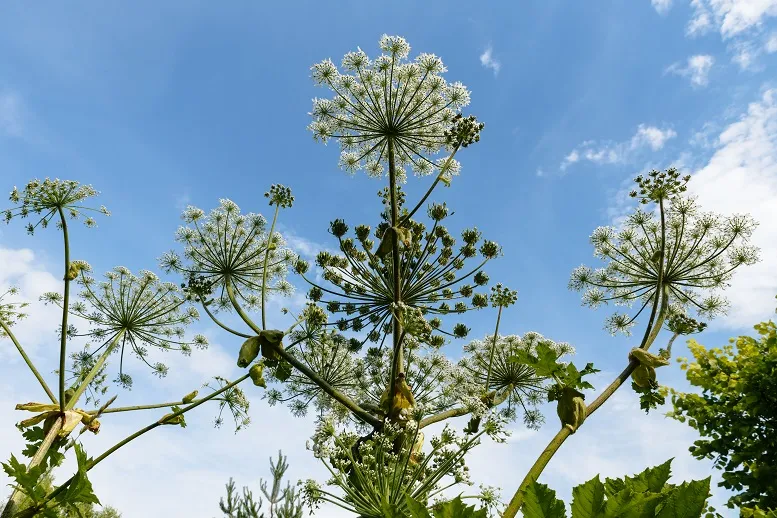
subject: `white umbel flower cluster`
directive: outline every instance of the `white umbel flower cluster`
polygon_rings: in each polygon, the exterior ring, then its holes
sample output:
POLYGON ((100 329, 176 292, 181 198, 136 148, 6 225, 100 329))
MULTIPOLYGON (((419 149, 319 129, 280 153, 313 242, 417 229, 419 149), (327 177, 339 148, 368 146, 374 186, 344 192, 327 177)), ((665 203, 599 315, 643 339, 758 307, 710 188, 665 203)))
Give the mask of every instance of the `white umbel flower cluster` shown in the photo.
POLYGON ((463 84, 456 82, 450 84, 440 75, 447 71, 440 58, 432 54, 420 54, 412 61, 408 60, 410 45, 401 37, 384 35, 380 41, 381 55, 372 60, 360 49, 345 55, 342 61, 343 74, 329 58, 311 67, 312 76, 317 85, 328 87, 335 95, 330 99, 313 99, 312 121, 309 127, 316 140, 326 143, 331 138, 339 139, 341 147, 340 167, 352 173, 363 168, 372 178, 384 175, 384 165, 392 154, 396 162, 398 177, 405 177, 404 169, 408 167, 418 176, 430 175, 444 166, 449 174, 456 174, 460 168, 457 162, 434 156, 446 147, 446 132, 451 126, 458 111, 469 103, 470 93, 463 84))

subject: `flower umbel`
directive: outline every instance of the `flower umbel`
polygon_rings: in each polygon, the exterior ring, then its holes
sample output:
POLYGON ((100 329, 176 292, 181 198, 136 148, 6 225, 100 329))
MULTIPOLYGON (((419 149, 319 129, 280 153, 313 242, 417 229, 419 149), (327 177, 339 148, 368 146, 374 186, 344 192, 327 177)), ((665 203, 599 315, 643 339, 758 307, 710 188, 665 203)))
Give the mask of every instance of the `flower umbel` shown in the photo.
MULTIPOLYGON (((9 287, 4 293, 0 293, 0 321, 10 328, 28 315, 20 311, 29 305, 29 303, 8 301, 3 299, 14 296, 18 293, 18 288, 14 287, 9 287)), ((0 339, 6 336, 5 331, 0 327, 0 339)))
MULTIPOLYGON (((86 336, 100 343, 88 356, 93 356, 117 339, 117 348, 120 352, 120 366, 117 381, 124 386, 131 386, 132 380, 123 370, 124 351, 128 349, 150 367, 157 376, 164 377, 169 369, 160 362, 150 363, 148 359, 148 346, 166 351, 177 350, 190 355, 192 347, 207 348, 207 341, 203 335, 197 335, 191 340, 185 340, 184 328, 198 318, 198 312, 192 307, 184 307, 187 301, 185 296, 175 284, 162 282, 151 272, 141 271, 137 277, 124 267, 117 267, 105 274, 106 280, 99 283, 84 273, 91 270, 86 263, 80 262, 80 274, 78 282, 83 288, 80 297, 84 300, 69 304, 69 312, 88 321, 92 329, 82 334, 73 331, 72 336, 86 336)), ((46 303, 62 304, 62 297, 58 292, 45 293, 42 298, 46 303)), ((88 364, 86 358, 81 358, 76 364, 88 364)))
MULTIPOLYGON (((184 244, 184 256, 189 262, 184 262, 178 254, 172 251, 165 254, 160 260, 164 271, 176 271, 184 275, 188 282, 187 288, 194 298, 206 304, 211 302, 210 295, 214 293, 217 309, 230 310, 232 306, 225 289, 228 281, 234 289, 237 299, 250 308, 261 308, 261 295, 264 279, 266 292, 288 294, 293 291, 293 286, 285 280, 288 265, 297 258, 291 251, 283 247, 285 243, 280 233, 274 231, 272 236, 268 236, 266 219, 259 214, 241 214, 238 206, 229 199, 221 199, 219 208, 213 210, 207 215, 200 209, 191 206, 186 209, 182 216, 187 225, 179 228, 175 239, 184 244), (269 252, 268 258, 265 271, 265 255, 269 252)), ((290 193, 282 189, 270 189, 270 202, 284 206, 291 203, 290 193)))
POLYGON ((86 213, 93 212, 111 215, 103 205, 98 209, 88 207, 82 204, 85 199, 95 196, 99 193, 89 185, 82 185, 75 181, 45 178, 45 181, 31 180, 21 192, 15 188, 11 193, 9 199, 16 207, 3 211, 3 217, 7 223, 15 217, 26 218, 33 215, 39 219, 34 223, 28 223, 27 228, 28 233, 33 234, 36 227, 46 228, 50 222, 60 211, 74 219, 83 217, 85 225, 89 227, 97 226, 95 220, 86 213))
MULTIPOLYGON (((400 270, 402 274, 400 304, 394 304, 393 262, 378 258, 371 235, 380 239, 388 227, 387 214, 374 231, 368 226, 360 225, 355 228, 355 237, 346 237, 350 227, 342 220, 334 220, 330 226, 330 232, 338 239, 342 256, 321 251, 316 258, 317 265, 324 270, 323 278, 334 286, 320 286, 304 277, 313 286, 308 295, 312 301, 324 304, 329 312, 343 315, 340 319, 332 323, 340 330, 367 331, 362 343, 369 340, 380 344, 391 331, 390 318, 395 314, 402 322, 407 334, 415 336, 418 340, 433 347, 441 347, 445 342, 445 336, 464 338, 469 330, 462 323, 449 330, 443 330, 441 317, 487 307, 489 297, 484 293, 476 293, 475 289, 489 283, 489 277, 481 270, 485 263, 499 255, 500 249, 496 243, 482 239, 482 233, 476 228, 463 230, 460 243, 457 247, 457 240, 441 222, 447 215, 447 211, 439 211, 433 206, 430 211, 436 218, 430 230, 422 223, 411 220, 406 221, 405 242, 400 251, 400 270), (468 261, 479 256, 481 260, 471 268, 464 268, 468 261)), ((304 276, 307 266, 303 262, 295 269, 304 276)))
POLYGON ((617 304, 629 306, 636 301, 642 301, 640 309, 632 317, 618 312, 607 320, 607 328, 614 334, 618 331, 628 334, 637 317, 662 289, 667 292, 669 305, 676 312, 694 311, 704 318, 711 318, 726 311, 727 301, 715 292, 726 288, 738 266, 754 264, 758 259, 758 249, 747 244, 756 224, 749 215, 736 215, 726 218, 700 211, 694 199, 683 196, 688 178, 678 181, 676 171, 671 169, 664 173, 650 172, 651 181, 647 182, 640 177, 636 181, 641 185, 642 201, 653 201, 658 204, 658 214, 637 209, 625 222, 622 228, 600 227, 589 238, 595 249, 595 255, 609 264, 597 271, 583 265, 575 269, 569 284, 570 289, 585 290, 582 304, 594 307, 612 301, 617 304))
MULTIPOLYGON (((214 422, 215 427, 220 427, 223 423, 223 413, 226 408, 232 416, 235 426, 235 433, 250 424, 250 419, 248 412, 250 404, 243 391, 235 385, 213 399, 215 401, 219 401, 219 413, 214 422)), ((213 387, 207 384, 204 386, 215 391, 222 389, 230 383, 228 379, 217 376, 214 377, 217 386, 213 387)))
POLYGON ((523 337, 517 335, 497 336, 495 342, 493 335, 487 336, 482 340, 474 340, 465 346, 466 357, 459 361, 459 366, 467 372, 476 386, 483 387, 488 378, 488 391, 493 391, 493 397, 506 401, 507 406, 503 413, 507 418, 514 419, 516 415, 514 408, 519 406, 523 411, 525 424, 530 428, 538 429, 545 420, 536 408, 544 402, 547 391, 546 382, 553 379, 539 376, 530 366, 510 360, 520 351, 527 351, 535 355, 537 344, 545 343, 560 357, 574 353, 574 348, 566 342, 555 342, 535 332, 526 332, 523 337), (491 366, 489 378, 489 366, 491 366))
MULTIPOLYGON (((341 73, 330 59, 312 66, 312 76, 317 85, 328 87, 335 95, 330 99, 313 99, 312 121, 309 127, 315 139, 325 143, 331 138, 339 139, 341 148, 340 166, 348 172, 365 169, 370 177, 381 177, 384 172, 384 164, 389 158, 389 147, 392 147, 399 168, 411 167, 416 175, 428 175, 445 166, 452 175, 458 170, 458 164, 451 160, 433 158, 444 148, 452 151, 460 145, 468 145, 478 140, 478 133, 483 126, 472 119, 465 125, 460 124, 452 129, 458 110, 469 103, 469 91, 459 82, 448 84, 442 76, 446 70, 440 58, 432 54, 421 54, 412 61, 408 61, 410 46, 402 37, 384 35, 380 41, 381 55, 371 61, 361 49, 345 55, 341 63, 345 73, 341 73)), ((404 176, 404 169, 398 172, 400 177, 404 176)))

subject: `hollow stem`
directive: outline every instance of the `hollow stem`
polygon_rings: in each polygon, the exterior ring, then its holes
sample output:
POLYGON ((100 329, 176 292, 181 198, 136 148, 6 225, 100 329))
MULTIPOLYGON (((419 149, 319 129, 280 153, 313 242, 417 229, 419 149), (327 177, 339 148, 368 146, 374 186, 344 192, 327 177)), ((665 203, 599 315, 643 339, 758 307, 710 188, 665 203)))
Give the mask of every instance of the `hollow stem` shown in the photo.
MULTIPOLYGON (((396 380, 403 368, 403 357, 401 327, 397 313, 401 299, 401 278, 398 233, 392 232, 392 263, 393 297, 394 309, 392 313, 392 331, 393 353, 389 386, 389 402, 393 402, 396 390, 396 380)), ((393 139, 388 138, 389 179, 391 220, 392 227, 397 227, 399 221, 398 212, 398 203, 396 193, 397 178, 396 174, 393 139)), ((390 420, 394 417, 390 410, 387 415, 390 420)), ((391 409, 393 404, 389 403, 391 409)))
POLYGON ((267 268, 270 254, 274 247, 274 231, 280 208, 280 204, 277 204, 275 208, 274 216, 272 221, 268 239, 267 249, 265 252, 262 274, 261 303, 261 309, 262 329, 266 329, 266 311, 265 306, 267 274, 267 268))
MULTIPOLYGON (((537 480, 548 463, 564 442, 571 434, 571 430, 565 425, 556 435, 535 462, 516 491, 504 513, 502 518, 514 518, 522 505, 526 488, 532 483, 537 480)), ((636 360, 630 362, 627 366, 618 376, 586 409, 586 419, 609 399, 615 392, 629 377, 639 364, 636 360)), ((668 293, 665 288, 658 317, 641 344, 640 348, 647 350, 654 341, 664 322, 668 309, 668 293)))
MULTIPOLYGON (((110 455, 133 440, 162 425, 161 419, 141 429, 120 441, 104 452, 86 464, 86 471, 90 470, 110 455)), ((168 417, 168 421, 189 411, 221 394, 249 378, 249 374, 245 374, 239 378, 198 401, 194 402, 179 410, 173 413, 168 417)), ((65 482, 50 493, 37 505, 27 509, 15 515, 9 514, 8 518, 12 516, 19 518, 30 516, 35 516, 35 513, 45 508, 50 501, 67 489, 74 477, 72 477, 65 482)), ((1 518, 7 518, 4 514, 1 518)))
MULTIPOLYGON (((32 458, 27 468, 29 470, 38 465, 44 460, 63 425, 64 418, 58 418, 52 425, 38 449, 32 458)), ((15 515, 16 510, 23 496, 22 492, 15 488, 3 511, 0 518, 10 518, 15 515)))
POLYGON ((70 280, 68 275, 70 266, 70 255, 68 230, 66 218, 61 207, 58 210, 62 226, 64 243, 64 291, 63 296, 60 347, 59 370, 59 402, 61 411, 65 412, 65 399, 64 395, 65 389, 65 369, 66 357, 67 335, 67 329, 69 309, 69 296, 70 280))
MULTIPOLYGON (((290 364, 319 386, 327 394, 350 410, 358 417, 365 422, 375 427, 381 426, 381 421, 365 410, 344 394, 335 389, 318 375, 283 348, 277 347, 274 351, 290 364)), ((227 280, 226 287, 226 291, 231 302, 236 311, 241 318, 255 333, 260 334, 262 331, 245 312, 236 300, 231 283, 227 280)))
POLYGON ((84 379, 79 385, 74 394, 65 406, 65 410, 69 410, 75 407, 76 403, 91 382, 98 373, 106 361, 108 356, 112 353, 119 341, 124 336, 124 331, 121 331, 111 342, 104 352, 100 356, 95 364, 84 379))
POLYGON ((501 317, 502 310, 502 306, 499 306, 495 329, 494 334, 493 341, 490 353, 489 361, 486 380, 485 387, 485 391, 488 392, 489 388, 491 375, 494 356, 497 345, 497 339, 498 333, 501 317))

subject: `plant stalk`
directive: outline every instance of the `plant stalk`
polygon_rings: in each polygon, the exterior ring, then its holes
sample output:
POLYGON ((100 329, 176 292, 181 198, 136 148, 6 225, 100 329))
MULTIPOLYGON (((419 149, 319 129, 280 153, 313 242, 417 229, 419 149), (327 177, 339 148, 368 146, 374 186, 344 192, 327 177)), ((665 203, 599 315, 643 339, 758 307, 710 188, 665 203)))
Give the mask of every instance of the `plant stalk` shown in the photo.
POLYGON ((266 329, 266 312, 265 308, 267 273, 267 268, 270 252, 272 251, 274 244, 273 235, 280 208, 280 204, 277 203, 268 238, 268 244, 264 259, 262 274, 261 305, 262 329, 266 329))
MULTIPOLYGON (((502 518, 514 518, 522 505, 526 488, 532 483, 537 480, 548 463, 571 433, 571 429, 563 426, 535 462, 516 491, 504 513, 502 518)), ((630 362, 617 378, 586 408, 586 419, 607 401, 626 380, 637 367, 639 363, 635 360, 630 362)), ((640 348, 647 350, 656 338, 664 322, 668 309, 668 290, 664 288, 660 311, 658 317, 641 344, 640 348)))
MULTIPOLYGON (((354 414, 365 422, 375 427, 380 427, 383 422, 362 408, 356 403, 348 397, 335 389, 305 365, 283 348, 275 348, 275 352, 294 367, 301 372, 334 399, 353 412, 354 414)), ((229 298, 233 306, 243 321, 256 333, 259 334, 263 331, 252 320, 238 303, 234 295, 234 291, 229 281, 226 281, 226 290, 229 298)))
MULTIPOLYGON (((63 425, 64 417, 61 417, 54 422, 45 437, 42 443, 32 458, 27 468, 28 470, 40 464, 45 458, 49 450, 56 439, 63 425)), ((15 515, 16 508, 23 497, 23 492, 14 489, 11 496, 6 505, 0 517, 1 518, 10 518, 15 515)))
MULTIPOLYGON (((401 300, 401 274, 400 269, 401 265, 399 251, 399 244, 397 232, 392 232, 392 260, 393 294, 394 311, 392 311, 392 331, 393 355, 388 389, 389 393, 389 408, 386 417, 391 420, 397 416, 392 416, 393 403, 396 391, 396 380, 403 368, 403 357, 401 327, 397 314, 401 300)), ((396 193, 396 184, 397 186, 393 138, 388 138, 389 179, 391 220, 392 227, 396 227, 399 222, 398 211, 398 203, 396 193)))
POLYGON ((122 330, 113 340, 102 354, 84 379, 80 384, 71 398, 65 405, 65 410, 70 410, 74 408, 77 401, 88 387, 89 383, 92 381, 106 361, 108 356, 112 353, 118 342, 124 334, 122 330))
MULTIPOLYGON (((91 461, 86 466, 86 471, 90 470, 110 455, 128 443, 155 428, 163 425, 159 420, 143 428, 123 439, 91 461)), ((66 490, 74 477, 72 477, 48 494, 42 502, 33 508, 28 508, 14 515, 10 514, 6 517, 5 512, 0 518, 20 518, 35 515, 30 513, 34 513, 42 509, 54 498, 66 490)), ((248 373, 198 401, 191 404, 171 414, 168 418, 169 420, 181 415, 228 390, 250 377, 248 373)))
POLYGON ((70 281, 69 277, 70 261, 69 239, 66 219, 63 210, 59 206, 58 211, 62 226, 64 242, 64 276, 63 311, 62 315, 60 348, 59 369, 59 403, 61 412, 65 412, 65 372, 67 337, 67 329, 69 309, 69 293, 70 281))

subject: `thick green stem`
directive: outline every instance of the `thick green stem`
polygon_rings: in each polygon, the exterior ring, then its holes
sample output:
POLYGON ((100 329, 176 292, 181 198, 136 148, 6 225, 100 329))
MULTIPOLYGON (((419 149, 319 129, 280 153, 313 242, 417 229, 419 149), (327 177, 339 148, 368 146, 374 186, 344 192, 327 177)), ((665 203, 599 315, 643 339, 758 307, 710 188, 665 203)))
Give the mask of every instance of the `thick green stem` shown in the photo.
MULTIPOLYGON (((124 412, 154 409, 169 407, 182 404, 181 400, 171 402, 154 404, 144 405, 139 405, 123 407, 107 408, 101 412, 99 409, 87 411, 88 414, 96 415, 99 413, 103 414, 124 412)), ((204 399, 195 399, 189 403, 199 403, 204 399)))
POLYGON ((124 331, 121 331, 113 340, 102 354, 84 379, 80 384, 71 398, 66 404, 65 409, 68 410, 74 408, 77 401, 88 387, 89 383, 93 380, 100 370, 120 339, 124 336, 124 331))
MULTIPOLYGON (((40 464, 45 458, 49 450, 56 439, 63 425, 63 419, 59 418, 53 423, 42 443, 30 461, 28 466, 28 470, 40 464)), ((19 503, 23 497, 23 492, 14 489, 10 498, 6 505, 0 518, 9 518, 13 516, 19 503)))
MULTIPOLYGON (((321 378, 314 372, 287 351, 279 347, 274 349, 281 357, 315 383, 330 396, 342 404, 357 416, 365 422, 375 427, 379 427, 382 424, 380 420, 362 408, 351 399, 334 388, 321 378)), ((260 334, 262 331, 245 312, 236 300, 231 283, 227 280, 226 287, 226 291, 231 302, 236 311, 241 318, 255 333, 260 334)))
POLYGON ((28 367, 37 379, 53 404, 58 404, 56 397, 48 386, 43 378, 10 329, 1 319, 0 321, 0 326, 4 332, 12 341, 23 358, 28 367))
MULTIPOLYGON (((651 315, 640 348, 647 350, 655 340, 662 327, 668 312, 669 301, 668 297, 669 287, 664 285, 665 253, 666 223, 663 199, 659 199, 659 204, 661 223, 661 230, 660 255, 657 267, 658 276, 651 315), (659 306, 658 317, 653 321, 659 306)), ((570 428, 563 426, 534 464, 515 493, 504 513, 502 518, 514 518, 522 505, 526 488, 538 478, 550 460, 571 433, 570 428)), ((631 360, 623 372, 586 408, 586 419, 607 401, 640 364, 635 360, 631 360)))
MULTIPOLYGON (((419 429, 454 417, 458 417, 470 414, 472 410, 467 407, 456 407, 422 419, 419 423, 419 429)), ((508 385, 501 393, 489 392, 482 399, 483 403, 489 408, 495 407, 506 401, 513 389, 512 385, 508 385)))
POLYGON ((431 194, 440 181, 442 180, 443 176, 461 145, 460 141, 454 149, 451 154, 441 168, 439 173, 430 187, 425 194, 412 210, 403 218, 399 224, 400 226, 409 221, 431 194))
POLYGON ((485 391, 488 392, 489 390, 490 381, 494 356, 497 345, 497 339, 500 322, 501 318, 502 306, 499 306, 495 329, 494 334, 493 341, 490 353, 487 375, 485 386, 485 391))
MULTIPOLYGON (((128 443, 155 428, 163 425, 159 420, 141 429, 117 443, 113 446, 91 461, 87 463, 86 470, 89 471, 110 455, 128 443)), ((205 397, 173 413, 168 417, 167 422, 195 408, 205 402, 210 400, 237 385, 248 378, 250 378, 248 373, 205 397)), ((44 508, 46 504, 66 489, 74 478, 72 477, 65 482, 50 493, 46 497, 42 502, 33 508, 29 508, 15 515, 8 514, 8 517, 14 516, 18 518, 36 515, 34 513, 44 508)), ((4 514, 1 518, 7 518, 4 514)))
POLYGON ((267 274, 267 269, 269 257, 271 252, 275 247, 273 238, 274 230, 279 212, 280 204, 277 204, 276 206, 274 215, 269 234, 267 248, 264 259, 262 275, 261 302, 261 307, 262 329, 266 329, 266 311, 265 306, 267 274))
POLYGON ((67 329, 69 309, 69 293, 70 281, 69 277, 70 261, 69 239, 66 219, 61 206, 58 210, 62 226, 64 242, 64 291, 63 295, 61 331, 59 369, 59 399, 60 409, 63 413, 65 409, 65 369, 66 357, 67 335, 67 329))
MULTIPOLYGON (((532 483, 537 480, 550 460, 571 433, 569 427, 562 427, 536 461, 522 482, 505 511, 502 518, 514 518, 523 503, 526 488, 532 483)), ((636 360, 630 362, 627 366, 618 376, 586 409, 586 419, 609 399, 614 393, 629 377, 639 364, 636 360)), ((647 350, 656 338, 665 320, 668 308, 668 291, 664 289, 660 312, 648 335, 644 338, 640 348, 647 350)))
MULTIPOLYGON (((403 356, 401 330, 401 326, 396 313, 401 302, 401 264, 399 252, 399 241, 397 232, 392 232, 392 260, 393 294, 392 330, 393 352, 391 371, 388 388, 390 405, 388 415, 389 420, 395 416, 391 415, 396 388, 396 380, 403 368, 403 356)), ((399 212, 396 191, 397 181, 396 174, 393 139, 388 138, 389 179, 391 220, 392 227, 397 227, 399 220, 398 214, 399 212)))

